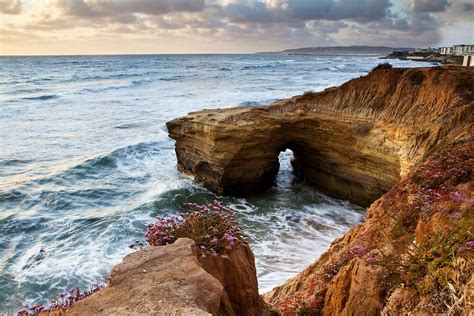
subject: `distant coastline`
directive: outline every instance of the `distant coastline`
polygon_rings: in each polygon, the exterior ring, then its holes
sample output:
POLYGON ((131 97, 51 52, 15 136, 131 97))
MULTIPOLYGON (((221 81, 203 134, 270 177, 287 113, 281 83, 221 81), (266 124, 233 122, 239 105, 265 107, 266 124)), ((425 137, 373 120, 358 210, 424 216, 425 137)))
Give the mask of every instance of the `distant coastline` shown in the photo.
POLYGON ((411 53, 407 51, 395 51, 382 58, 384 59, 388 59, 409 60, 419 62, 426 62, 438 64, 462 64, 463 60, 463 56, 443 55, 437 53, 433 53, 413 52, 411 53))
POLYGON ((287 49, 282 51, 272 52, 258 52, 255 54, 272 54, 295 55, 306 55, 329 56, 336 56, 334 55, 342 56, 346 55, 377 56, 385 56, 394 52, 395 51, 409 51, 414 49, 412 48, 395 47, 381 46, 333 46, 331 47, 310 47, 291 49, 287 49))

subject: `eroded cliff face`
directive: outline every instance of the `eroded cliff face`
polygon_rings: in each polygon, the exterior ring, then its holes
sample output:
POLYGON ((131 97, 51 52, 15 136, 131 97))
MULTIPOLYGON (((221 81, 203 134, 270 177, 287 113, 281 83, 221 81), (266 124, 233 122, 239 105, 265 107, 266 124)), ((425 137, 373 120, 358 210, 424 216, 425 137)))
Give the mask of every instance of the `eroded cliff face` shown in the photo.
POLYGON ((326 253, 294 278, 264 295, 265 301, 283 315, 392 315, 448 313, 455 315, 474 310, 474 208, 474 153, 473 94, 474 70, 458 67, 417 69, 379 69, 336 88, 283 100, 269 106, 198 111, 167 123, 171 138, 175 139, 179 169, 192 174, 208 188, 221 193, 241 194, 258 192, 270 184, 278 168, 278 152, 289 147, 294 153, 293 167, 302 172, 308 182, 333 195, 349 199, 360 204, 372 204, 366 214, 365 221, 334 242, 326 253))
POLYGON ((446 68, 392 69, 378 69, 365 76, 348 82, 340 87, 326 89, 322 92, 309 94, 279 101, 269 106, 211 110, 195 112, 167 123, 170 137, 176 140, 176 151, 179 169, 194 175, 195 179, 214 191, 225 194, 246 194, 259 192, 264 188, 270 186, 279 167, 278 154, 289 147, 294 154, 293 166, 303 173, 307 182, 334 196, 343 198, 362 205, 368 205, 386 192, 418 163, 438 148, 463 137, 472 132, 472 85, 474 74, 472 70, 456 67, 446 68))
POLYGON ((381 198, 372 204, 366 214, 364 222, 333 242, 329 250, 315 262, 295 277, 264 295, 265 301, 284 315, 430 315, 447 312, 451 315, 466 315, 474 309, 474 193, 474 138, 468 138, 447 147, 430 157, 428 161, 419 166, 381 198))
POLYGON ((148 246, 125 257, 121 263, 114 267, 109 276, 109 281, 106 287, 86 298, 75 303, 68 310, 50 314, 86 315, 263 315, 266 307, 258 292, 258 288, 253 254, 247 244, 243 243, 222 256, 215 258, 203 258, 199 256, 194 240, 181 238, 172 244, 164 246, 148 246))

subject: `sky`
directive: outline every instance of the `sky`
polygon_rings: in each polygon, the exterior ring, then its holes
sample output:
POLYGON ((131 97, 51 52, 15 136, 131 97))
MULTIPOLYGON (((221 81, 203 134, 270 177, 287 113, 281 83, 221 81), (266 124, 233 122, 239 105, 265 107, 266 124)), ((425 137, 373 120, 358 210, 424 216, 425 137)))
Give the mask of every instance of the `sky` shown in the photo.
POLYGON ((396 47, 429 47, 448 46, 461 43, 474 44, 474 0, 159 0, 0 0, 0 55, 56 55, 79 54, 142 54, 165 53, 227 53, 269 51, 277 51, 289 48, 318 46, 381 45, 396 47))

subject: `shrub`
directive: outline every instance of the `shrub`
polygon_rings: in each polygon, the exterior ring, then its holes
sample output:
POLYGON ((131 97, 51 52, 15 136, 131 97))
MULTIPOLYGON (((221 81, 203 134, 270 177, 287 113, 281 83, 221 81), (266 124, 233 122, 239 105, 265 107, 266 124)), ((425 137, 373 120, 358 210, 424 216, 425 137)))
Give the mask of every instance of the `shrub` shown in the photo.
POLYGON ((424 243, 413 248, 409 253, 409 258, 401 264, 402 278, 405 284, 414 288, 420 294, 426 297, 425 303, 430 310, 437 312, 446 312, 446 308, 457 311, 463 308, 466 303, 462 295, 467 286, 471 276, 474 271, 473 257, 474 247, 474 241, 471 240, 472 236, 470 222, 461 219, 447 230, 441 230, 436 232, 424 243))
POLYGON ((384 63, 381 63, 377 65, 377 66, 372 69, 372 71, 380 70, 385 69, 390 69, 394 67, 389 63, 387 62, 384 63))
POLYGON ((149 224, 145 236, 149 244, 155 246, 170 244, 180 238, 189 238, 195 241, 201 254, 205 256, 208 255, 215 257, 234 247, 243 240, 234 212, 230 209, 221 206, 219 202, 216 201, 207 205, 189 204, 191 213, 180 213, 181 217, 172 216, 168 217, 157 217, 156 223, 149 224))
POLYGON ((411 80, 413 85, 419 85, 424 81, 425 77, 426 76, 422 73, 417 71, 418 72, 414 72, 410 77, 411 80))
POLYGON ((51 305, 47 307, 41 304, 37 304, 33 306, 28 309, 24 308, 18 311, 15 315, 18 316, 40 315, 44 313, 55 312, 59 314, 69 308, 74 303, 78 301, 82 300, 91 295, 97 292, 105 286, 97 284, 95 285, 91 285, 88 290, 86 290, 83 292, 78 288, 71 289, 67 292, 59 294, 53 298, 50 299, 51 305))
POLYGON ((455 257, 452 261, 452 271, 453 271, 447 284, 448 285, 446 291, 448 293, 449 297, 445 303, 448 309, 448 315, 454 315, 458 314, 461 315, 465 312, 471 310, 472 306, 469 306, 470 302, 468 297, 470 289, 468 283, 465 279, 474 273, 473 264, 472 260, 467 260, 461 257, 455 257))
POLYGON ((304 91, 303 95, 306 96, 315 94, 316 93, 312 90, 306 90, 308 91, 304 91))

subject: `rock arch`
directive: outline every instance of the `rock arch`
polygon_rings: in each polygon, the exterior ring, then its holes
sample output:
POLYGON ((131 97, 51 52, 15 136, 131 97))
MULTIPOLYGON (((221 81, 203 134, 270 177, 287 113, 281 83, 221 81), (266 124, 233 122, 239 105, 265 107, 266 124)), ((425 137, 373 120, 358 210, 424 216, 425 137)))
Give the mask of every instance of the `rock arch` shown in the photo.
POLYGON ((279 168, 278 154, 287 148, 292 150, 294 154, 293 166, 303 173, 309 183, 335 196, 348 199, 359 204, 368 204, 390 188, 393 183, 399 179, 400 171, 397 153, 399 146, 371 149, 372 142, 382 140, 376 134, 369 137, 370 132, 365 131, 362 135, 351 132, 361 123, 335 119, 324 122, 317 116, 303 116, 290 114, 277 115, 263 108, 240 108, 229 110, 219 110, 198 112, 186 117, 187 122, 180 119, 169 122, 168 127, 171 137, 176 139, 176 150, 179 168, 194 175, 195 179, 210 189, 221 194, 244 195, 261 192, 264 188, 271 186, 279 168), (185 123, 187 132, 182 134, 185 123))

